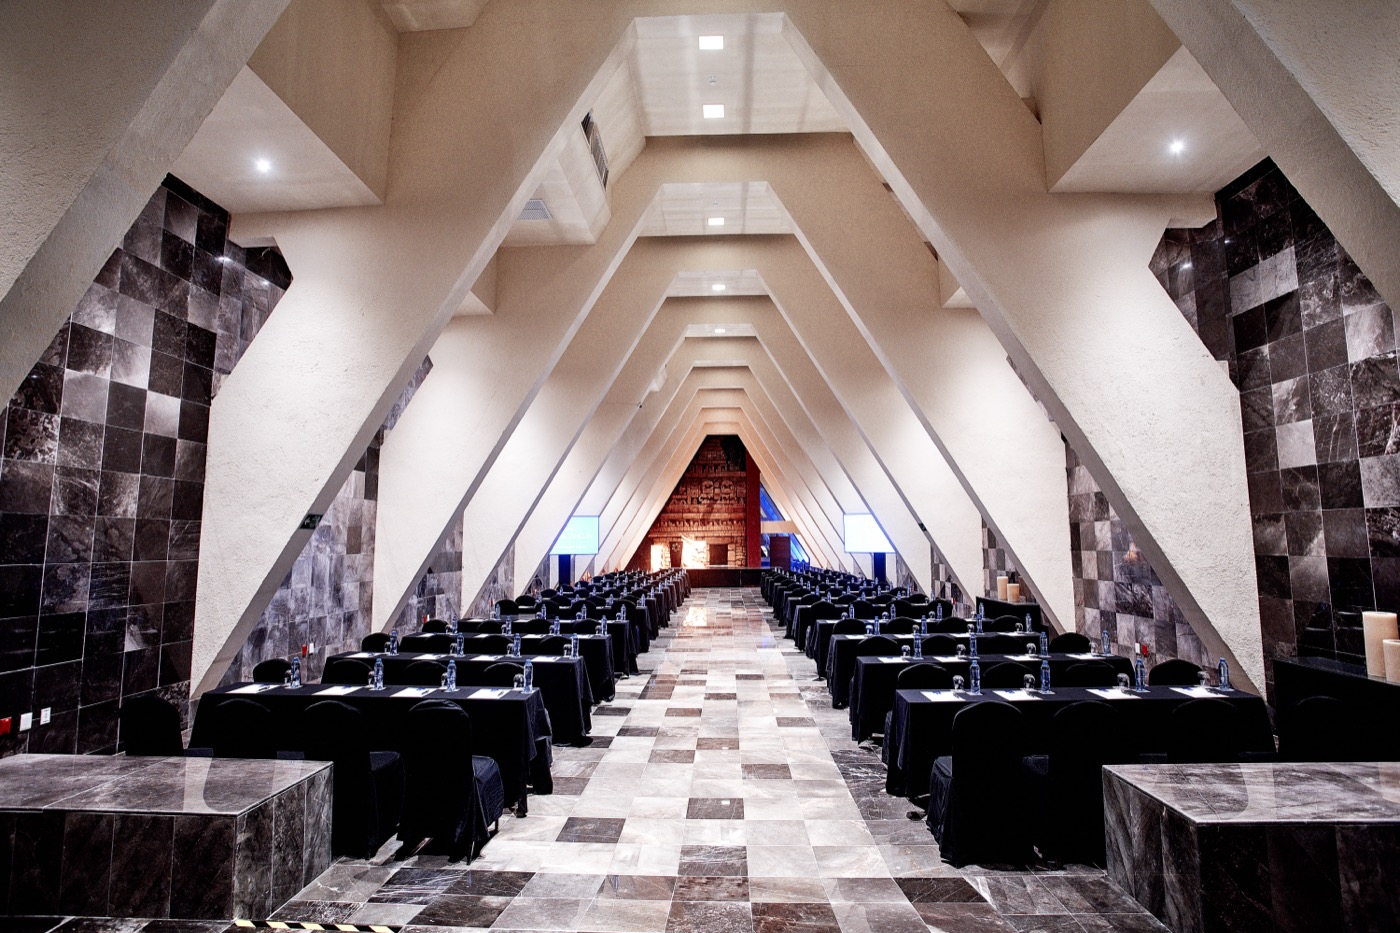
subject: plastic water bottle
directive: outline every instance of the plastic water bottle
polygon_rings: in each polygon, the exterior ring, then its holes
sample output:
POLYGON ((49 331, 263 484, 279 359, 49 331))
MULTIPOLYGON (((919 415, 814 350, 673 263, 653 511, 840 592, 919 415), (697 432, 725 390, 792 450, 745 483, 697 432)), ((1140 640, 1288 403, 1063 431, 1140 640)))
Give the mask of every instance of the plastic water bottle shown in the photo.
POLYGON ((969 688, 968 693, 971 695, 981 695, 980 665, 975 654, 971 658, 969 666, 969 688))
POLYGON ((935 611, 934 618, 936 622, 941 622, 943 617, 943 608, 941 604, 937 604, 935 607, 935 611))
POLYGON ((527 659, 524 664, 524 690, 527 694, 533 690, 533 665, 532 661, 527 659))
POLYGON ((1029 632, 1033 630, 1033 625, 1032 618, 1031 614, 1027 613, 1025 617, 1025 631, 1029 632))
POLYGON ((1109 656, 1113 654, 1112 647, 1111 636, 1106 626, 1102 628, 1101 640, 1102 644, 1102 652, 1105 657, 1109 656))
POLYGON ((501 616, 499 604, 492 607, 492 613, 491 618, 494 620, 499 620, 501 616))
POLYGON ((607 627, 605 621, 599 621, 597 626, 597 630, 596 635, 602 636, 607 634, 607 627))
POLYGON ((397 630, 391 630, 389 639, 388 652, 391 655, 398 655, 399 651, 399 636, 397 630))
POLYGON ((1048 634, 1043 630, 1039 633, 1040 653, 1042 657, 1048 657, 1049 653, 1048 646, 1048 634))
POLYGON ((1043 695, 1052 693, 1051 686, 1051 670, 1048 658, 1042 660, 1040 670, 1040 691, 1043 695))
POLYGON ((454 656, 461 657, 464 653, 464 633, 458 632, 455 637, 454 650, 454 656))
POLYGON ((513 637, 511 648, 511 656, 520 657, 522 652, 522 640, 520 635, 516 633, 513 637))
POLYGON ((628 604, 624 602, 621 607, 619 616, 620 620, 625 621, 628 619, 628 604))
POLYGON ((975 615, 975 620, 978 624, 979 630, 980 632, 980 626, 984 619, 984 608, 980 603, 977 607, 975 615))
POLYGON ((917 660, 923 658, 923 649, 921 637, 915 636, 912 641, 912 657, 917 660))
POLYGON ((1224 691, 1229 691, 1233 689, 1230 684, 1229 673, 1229 667, 1225 658, 1221 657, 1218 663, 1218 689, 1224 691))
POLYGON ((1138 654, 1136 658, 1134 666, 1135 684, 1135 692, 1146 692, 1146 669, 1144 660, 1142 655, 1138 654))
POLYGON ((457 688, 457 669, 455 660, 449 659, 447 664, 446 675, 446 689, 454 692, 457 688))
POLYGON ((384 666, 382 658, 376 658, 375 664, 372 674, 372 689, 376 690, 380 690, 384 689, 384 666))
POLYGON ((298 688, 302 686, 301 673, 301 662, 300 657, 294 657, 290 660, 290 675, 289 686, 293 688, 298 688))
POLYGON ((882 619, 877 618, 877 619, 872 620, 873 630, 874 634, 878 635, 881 634, 882 628, 882 619))
POLYGON ((550 634, 555 635, 559 635, 561 632, 561 622, 557 619, 550 624, 550 634))
POLYGON ((978 658, 977 638, 975 633, 969 639, 969 654, 970 658, 974 659, 978 658))
POLYGON ((501 628, 501 632, 508 636, 512 634, 512 624, 510 620, 503 621, 501 628))
POLYGON ((536 605, 536 618, 542 619, 546 617, 545 608, 544 604, 542 601, 536 605))
POLYGON ((919 631, 920 635, 928 635, 928 627, 929 619, 926 613, 920 622, 920 629, 919 631))
POLYGON ((570 657, 577 658, 580 656, 579 649, 579 635, 575 633, 571 635, 570 642, 570 657))

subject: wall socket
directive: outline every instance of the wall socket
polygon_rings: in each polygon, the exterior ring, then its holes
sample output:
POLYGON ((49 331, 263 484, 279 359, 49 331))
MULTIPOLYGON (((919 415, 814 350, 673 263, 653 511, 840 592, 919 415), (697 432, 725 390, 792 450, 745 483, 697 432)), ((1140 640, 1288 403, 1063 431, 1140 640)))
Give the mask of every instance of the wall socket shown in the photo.
POLYGON ((20 715, 19 732, 27 731, 32 728, 33 722, 33 712, 25 712, 20 715))

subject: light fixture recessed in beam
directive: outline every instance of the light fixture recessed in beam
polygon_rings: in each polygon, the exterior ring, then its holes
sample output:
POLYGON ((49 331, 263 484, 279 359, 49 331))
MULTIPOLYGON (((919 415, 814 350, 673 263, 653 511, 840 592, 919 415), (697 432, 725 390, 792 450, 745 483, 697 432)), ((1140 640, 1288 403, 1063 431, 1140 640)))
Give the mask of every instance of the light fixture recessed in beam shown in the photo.
POLYGON ((269 158, 260 157, 254 160, 254 166, 259 173, 266 174, 270 172, 272 168, 272 164, 269 158))
POLYGON ((713 330, 715 334, 723 334, 727 333, 726 328, 722 327, 717 327, 713 330))
POLYGON ((725 115, 725 106, 722 104, 704 104, 702 107, 702 115, 704 119, 723 119, 725 115))
POLYGON ((718 282, 711 285, 712 291, 717 292, 721 292, 725 291, 726 287, 725 283, 718 283, 718 282))
POLYGON ((703 35, 698 37, 698 49, 704 51, 724 50, 724 37, 721 35, 703 35))
POLYGON ((713 227, 723 227, 725 224, 725 217, 709 217, 707 221, 708 226, 713 227))
POLYGON ((1178 139, 1171 140, 1169 147, 1169 151, 1174 155, 1179 155, 1183 153, 1185 148, 1185 144, 1184 140, 1178 139))

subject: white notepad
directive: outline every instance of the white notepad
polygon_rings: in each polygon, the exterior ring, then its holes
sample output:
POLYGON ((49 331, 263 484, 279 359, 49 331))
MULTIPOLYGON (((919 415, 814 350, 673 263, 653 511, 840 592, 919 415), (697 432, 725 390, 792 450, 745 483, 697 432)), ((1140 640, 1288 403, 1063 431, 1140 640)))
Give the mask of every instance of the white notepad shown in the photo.
POLYGON ((496 699, 505 697, 510 691, 506 688, 479 688, 471 694, 471 698, 488 699, 496 699))
POLYGON ((907 659, 896 656, 882 656, 879 660, 883 663, 905 663, 907 659))
POLYGON ((260 683, 254 683, 227 691, 231 694, 257 694, 274 688, 279 685, 260 683))
POLYGON ((498 661, 503 656, 495 655, 479 655, 472 660, 481 661, 498 661))
POLYGON ((1116 688, 1089 688, 1089 692, 1104 699, 1114 700, 1121 699, 1134 699, 1138 698, 1134 693, 1124 690, 1116 688))
POLYGON ((999 690, 993 691, 999 696, 1010 701, 1039 700, 1042 698, 1035 693, 1021 689, 1016 690, 999 690))
POLYGON ((316 696, 343 696, 351 694, 362 688, 357 686, 343 685, 335 685, 316 692, 316 696))
POLYGON ((936 702, 961 702, 962 698, 956 691, 949 690, 943 691, 921 691, 922 695, 928 700, 936 702))
POLYGON ((1194 687, 1173 687, 1171 689, 1180 694, 1193 698, 1222 698, 1219 694, 1209 687, 1196 686, 1194 687))
POLYGON ((1077 660, 1095 660, 1100 658, 1100 656, 1090 653, 1072 653, 1067 656, 1077 660))
POLYGON ((428 687, 407 687, 395 693, 394 697, 419 698, 426 697, 438 688, 428 687))
POLYGON ((348 655, 349 658, 360 659, 369 658, 375 656, 369 652, 357 652, 348 655))

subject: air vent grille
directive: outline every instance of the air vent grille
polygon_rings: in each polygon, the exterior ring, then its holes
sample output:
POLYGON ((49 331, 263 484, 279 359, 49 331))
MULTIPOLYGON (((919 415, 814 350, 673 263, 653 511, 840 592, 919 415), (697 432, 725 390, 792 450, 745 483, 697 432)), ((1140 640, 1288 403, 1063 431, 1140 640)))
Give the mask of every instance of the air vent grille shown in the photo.
POLYGON ((520 215, 520 220, 548 220, 552 219, 552 215, 543 199, 529 199, 526 204, 520 215))

